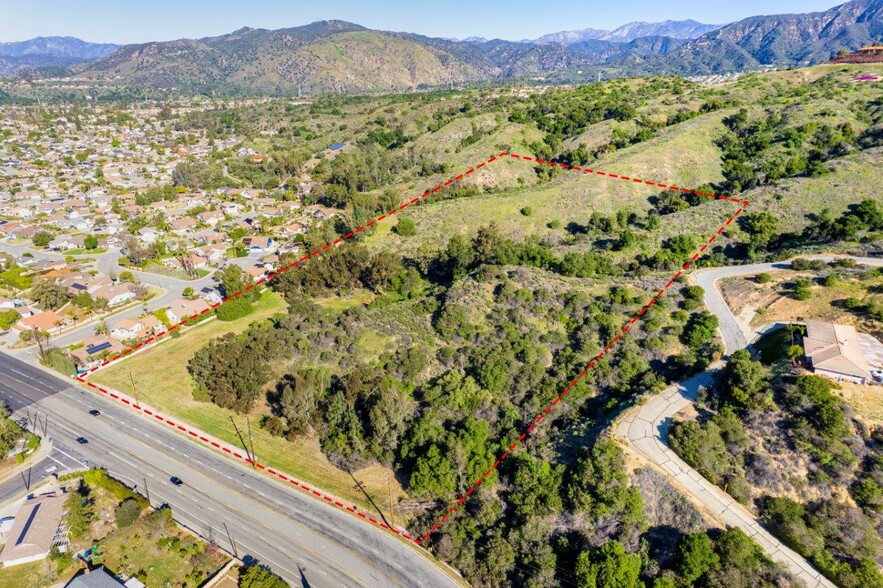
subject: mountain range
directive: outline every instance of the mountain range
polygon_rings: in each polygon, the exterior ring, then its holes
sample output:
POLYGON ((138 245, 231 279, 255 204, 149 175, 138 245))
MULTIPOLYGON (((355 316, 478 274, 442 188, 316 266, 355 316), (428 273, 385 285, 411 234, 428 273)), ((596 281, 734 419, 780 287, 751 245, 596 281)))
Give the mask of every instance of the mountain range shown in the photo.
MULTIPOLYGON (((246 28, 215 37, 115 46, 83 44, 84 51, 73 55, 56 52, 49 68, 22 69, 12 76, 12 81, 30 81, 60 77, 117 87, 236 94, 271 93, 319 93, 392 91, 462 84, 541 78, 549 82, 585 81, 601 70, 610 75, 680 74, 699 75, 749 70, 769 66, 798 66, 827 61, 841 48, 854 50, 883 36, 883 0, 853 0, 824 12, 753 17, 722 26, 687 21, 655 23, 632 23, 612 31, 584 30, 550 34, 528 42, 474 39, 462 41, 374 30, 344 21, 322 21, 298 27, 273 30, 246 28)), ((19 59, 37 55, 51 55, 50 47, 74 46, 69 38, 63 43, 46 40, 0 45, 0 57, 6 47, 31 44, 30 54, 17 46, 19 59)))
POLYGON ((5 75, 21 69, 51 66, 66 66, 89 61, 109 56, 118 49, 121 45, 91 43, 72 37, 38 37, 25 41, 0 43, 0 75, 5 75))

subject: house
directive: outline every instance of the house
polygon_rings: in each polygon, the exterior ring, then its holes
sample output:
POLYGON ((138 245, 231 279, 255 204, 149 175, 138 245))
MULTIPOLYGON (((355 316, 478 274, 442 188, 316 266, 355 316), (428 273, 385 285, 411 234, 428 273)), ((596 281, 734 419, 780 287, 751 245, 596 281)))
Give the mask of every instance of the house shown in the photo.
POLYGON ((146 227, 138 230, 138 237, 141 242, 145 244, 151 244, 157 241, 159 237, 159 232, 154 228, 150 227, 146 227))
POLYGON ((837 380, 845 380, 860 384, 865 384, 873 380, 870 366, 865 356, 865 351, 855 328, 851 326, 811 320, 806 322, 807 332, 803 339, 804 353, 813 372, 837 380))
POLYGON ((249 252, 254 253, 268 253, 274 250, 272 237, 244 237, 242 240, 243 244, 247 247, 249 252))
POLYGON ((139 318, 126 318, 122 320, 110 331, 110 335, 115 338, 122 341, 138 338, 156 333, 162 327, 162 323, 155 317, 151 315, 147 315, 139 318))
POLYGON ((135 294, 126 285, 105 285, 92 292, 93 299, 103 299, 107 300, 109 306, 115 306, 126 302, 136 297, 135 294))
MULTIPOLYGON (((112 588, 131 587, 128 582, 124 584, 118 580, 115 576, 106 571, 104 567, 101 566, 89 571, 85 571, 77 575, 66 584, 64 588, 112 588)), ((137 583, 144 586, 141 582, 137 583)))
POLYGON ((183 235, 189 232, 196 227, 196 220, 191 217, 183 217, 171 221, 170 225, 174 233, 178 235, 183 235))
POLYGON ((223 298, 217 289, 208 286, 204 286, 199 292, 199 296, 210 304, 219 304, 223 302, 223 298))
POLYGON ((97 365, 105 358, 111 355, 116 354, 124 350, 123 344, 118 340, 107 335, 96 335, 84 339, 81 347, 69 352, 69 355, 80 370, 87 370, 97 365))
POLYGON ((265 267, 256 265, 252 266, 247 266, 242 268, 244 274, 251 276, 252 280, 255 282, 259 281, 262 278, 266 276, 267 270, 265 267))
POLYGON ((49 493, 27 499, 18 510, 12 528, 8 534, 8 539, 0 555, 0 560, 4 568, 41 560, 46 558, 54 546, 61 551, 67 551, 67 532, 62 522, 67 495, 59 492, 49 493))
POLYGON ((166 307, 166 312, 170 322, 176 324, 191 318, 196 315, 203 314, 209 311, 211 308, 207 302, 201 298, 197 298, 193 300, 187 300, 182 298, 175 300, 166 307))
POLYGON ((198 214, 197 219, 201 222, 206 224, 210 226, 214 226, 225 219, 224 214, 218 211, 205 211, 198 214))
POLYGON ((60 331, 65 324, 65 320, 52 310, 48 310, 28 317, 23 318, 12 327, 19 331, 31 331, 35 329, 52 333, 60 331))

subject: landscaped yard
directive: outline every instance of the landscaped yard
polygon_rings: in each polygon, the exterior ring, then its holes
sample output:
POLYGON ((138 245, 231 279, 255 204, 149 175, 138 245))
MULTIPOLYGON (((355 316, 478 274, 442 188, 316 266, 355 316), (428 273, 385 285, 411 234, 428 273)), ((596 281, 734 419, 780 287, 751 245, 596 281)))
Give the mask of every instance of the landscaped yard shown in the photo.
MULTIPOLYGON (((193 382, 187 371, 187 362, 209 339, 243 331, 250 323, 267 318, 276 313, 285 312, 285 303, 278 294, 265 292, 251 315, 229 322, 212 320, 182 333, 181 337, 169 340, 129 359, 117 363, 95 374, 92 380, 125 392, 171 416, 181 419, 233 445, 240 445, 239 439, 230 422, 232 416, 242 428, 246 425, 244 416, 211 403, 193 398, 193 382), (136 389, 131 388, 134 379, 136 389)), ((259 406, 251 417, 251 423, 257 455, 260 462, 317 485, 343 498, 366 508, 371 508, 369 502, 349 474, 332 465, 321 451, 318 441, 313 438, 300 438, 295 441, 273 436, 257 425, 259 417, 267 412, 266 406, 259 406)), ((386 476, 373 475, 362 478, 359 471, 355 475, 374 499, 381 497, 387 500, 387 485, 386 476)), ((394 499, 405 494, 392 476, 394 499)))

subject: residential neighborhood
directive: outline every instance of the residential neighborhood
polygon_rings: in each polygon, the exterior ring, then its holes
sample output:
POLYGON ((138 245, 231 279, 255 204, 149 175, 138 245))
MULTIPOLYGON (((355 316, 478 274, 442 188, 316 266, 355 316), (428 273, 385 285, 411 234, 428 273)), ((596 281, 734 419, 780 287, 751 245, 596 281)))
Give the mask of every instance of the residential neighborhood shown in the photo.
POLYGON ((235 264, 255 283, 279 267, 281 254, 298 255, 305 232, 338 215, 340 211, 312 203, 317 189, 307 176, 269 189, 257 189, 230 178, 230 185, 191 192, 175 176, 224 152, 253 164, 270 163, 273 157, 243 146, 244 136, 217 137, 181 130, 164 117, 160 104, 147 103, 122 113, 102 108, 61 107, 52 121, 30 121, 23 109, 12 107, 3 112, 4 141, 0 145, 0 304, 0 343, 12 349, 50 341, 52 347, 65 348, 79 370, 87 369, 114 352, 221 303, 225 295, 213 276, 217 270, 235 264))

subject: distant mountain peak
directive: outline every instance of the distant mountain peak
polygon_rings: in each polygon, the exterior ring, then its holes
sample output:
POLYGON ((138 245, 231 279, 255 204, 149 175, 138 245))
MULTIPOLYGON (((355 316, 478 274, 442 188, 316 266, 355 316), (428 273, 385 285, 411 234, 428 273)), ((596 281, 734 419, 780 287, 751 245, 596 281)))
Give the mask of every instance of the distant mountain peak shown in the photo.
POLYGON ((529 42, 540 44, 559 43, 567 45, 592 40, 610 41, 627 43, 642 37, 667 37, 684 40, 697 38, 720 28, 725 25, 703 24, 691 19, 680 21, 668 20, 656 23, 640 22, 634 22, 628 23, 612 31, 589 28, 548 34, 529 42))

